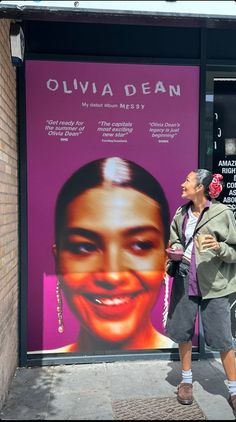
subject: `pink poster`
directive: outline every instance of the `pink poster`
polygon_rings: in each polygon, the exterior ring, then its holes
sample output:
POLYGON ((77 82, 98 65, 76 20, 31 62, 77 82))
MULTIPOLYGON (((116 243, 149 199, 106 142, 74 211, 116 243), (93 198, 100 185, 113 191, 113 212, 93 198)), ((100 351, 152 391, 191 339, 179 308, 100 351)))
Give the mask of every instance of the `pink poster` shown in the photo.
POLYGON ((177 346, 165 336, 164 325, 165 314, 171 283, 164 283, 165 237, 167 233, 168 210, 164 204, 166 198, 171 218, 176 208, 181 204, 181 185, 187 173, 198 166, 199 74, 198 66, 50 61, 27 60, 26 65, 26 120, 27 154, 28 288, 28 352, 75 352, 83 354, 106 353, 110 351, 167 349, 177 346))

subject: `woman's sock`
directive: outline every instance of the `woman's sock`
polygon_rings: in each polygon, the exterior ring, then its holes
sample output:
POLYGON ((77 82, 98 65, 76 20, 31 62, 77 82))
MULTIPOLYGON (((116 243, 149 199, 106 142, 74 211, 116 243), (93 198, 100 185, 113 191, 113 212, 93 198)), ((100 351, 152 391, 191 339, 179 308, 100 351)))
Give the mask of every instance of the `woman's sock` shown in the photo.
POLYGON ((192 383, 192 371, 191 369, 187 371, 183 370, 182 371, 182 382, 187 383, 192 383))
POLYGON ((231 395, 236 395, 236 380, 234 381, 227 380, 228 388, 230 396, 231 395))

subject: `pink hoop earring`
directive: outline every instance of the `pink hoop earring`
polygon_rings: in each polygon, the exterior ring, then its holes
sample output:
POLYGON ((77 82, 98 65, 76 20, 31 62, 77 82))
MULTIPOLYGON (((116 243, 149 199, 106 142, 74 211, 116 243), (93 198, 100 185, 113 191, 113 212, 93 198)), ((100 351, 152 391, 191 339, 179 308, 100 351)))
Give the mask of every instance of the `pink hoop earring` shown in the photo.
POLYGON ((59 280, 57 280, 56 290, 57 308, 58 326, 58 331, 61 335, 64 331, 64 327, 63 312, 63 308, 61 290, 61 285, 59 280))

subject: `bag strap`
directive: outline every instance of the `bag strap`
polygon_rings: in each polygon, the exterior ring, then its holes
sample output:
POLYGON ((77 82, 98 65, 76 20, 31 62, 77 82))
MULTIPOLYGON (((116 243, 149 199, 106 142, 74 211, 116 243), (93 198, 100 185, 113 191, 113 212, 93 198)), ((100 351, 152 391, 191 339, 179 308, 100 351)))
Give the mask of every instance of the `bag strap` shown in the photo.
POLYGON ((192 235, 189 239, 187 243, 185 244, 186 239, 185 235, 186 225, 187 227, 187 222, 189 217, 188 213, 188 209, 186 212, 183 220, 182 227, 182 237, 184 245, 184 252, 190 244, 192 242, 195 235, 199 229, 197 228, 196 228, 198 223, 199 223, 202 218, 206 208, 204 208, 198 219, 196 223, 195 228, 192 235))

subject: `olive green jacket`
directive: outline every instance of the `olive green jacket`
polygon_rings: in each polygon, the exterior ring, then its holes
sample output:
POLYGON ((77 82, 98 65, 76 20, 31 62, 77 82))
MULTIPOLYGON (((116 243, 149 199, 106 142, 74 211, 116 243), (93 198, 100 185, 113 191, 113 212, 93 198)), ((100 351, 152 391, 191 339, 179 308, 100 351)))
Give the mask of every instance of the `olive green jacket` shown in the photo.
MULTIPOLYGON (((213 298, 226 296, 236 291, 236 222, 232 210, 227 206, 215 200, 211 200, 210 207, 205 210, 202 218, 197 224, 195 231, 197 233, 202 227, 206 227, 211 234, 215 236, 221 247, 217 251, 211 250, 200 252, 195 247, 196 267, 199 286, 203 299, 213 298)), ((190 203, 188 203, 178 208, 172 221, 171 225, 170 242, 170 246, 183 247, 184 245, 182 235, 182 230, 183 220, 190 203)))

